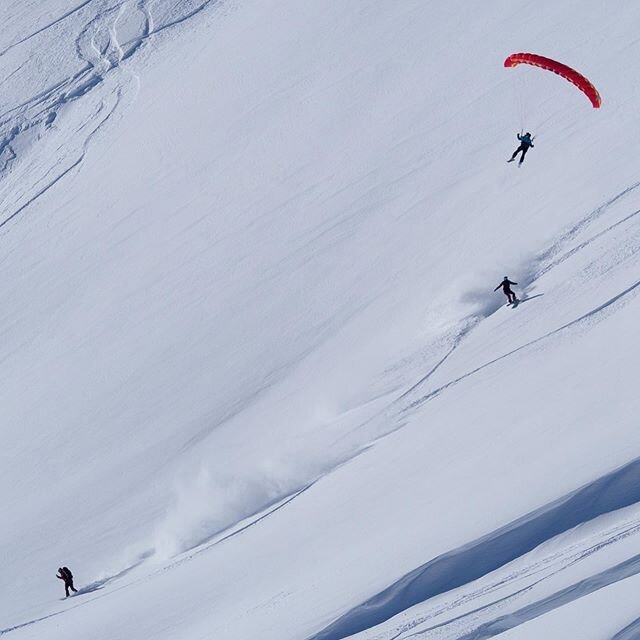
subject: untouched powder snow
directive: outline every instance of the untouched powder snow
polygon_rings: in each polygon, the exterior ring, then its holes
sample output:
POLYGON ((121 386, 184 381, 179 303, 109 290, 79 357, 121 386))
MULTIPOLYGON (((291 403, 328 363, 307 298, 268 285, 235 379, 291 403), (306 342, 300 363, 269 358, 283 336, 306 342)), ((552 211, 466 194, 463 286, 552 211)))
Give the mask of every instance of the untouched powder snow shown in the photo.
POLYGON ((640 8, 633 2, 468 2, 271 0, 5 0, 0 38, 0 399, 2 419, 0 634, 4 639, 179 640, 341 640, 582 638, 626 640, 640 636, 637 590, 640 571, 640 453, 637 320, 640 307, 640 178, 637 167, 640 8), (573 85, 535 68, 504 69, 505 56, 529 50, 564 61, 590 77, 603 97, 598 111, 573 85), (521 128, 537 136, 524 165, 506 164, 521 128), (512 309, 494 288, 505 274, 516 281, 520 303, 512 309), (55 569, 70 566, 80 593, 66 600, 55 569))

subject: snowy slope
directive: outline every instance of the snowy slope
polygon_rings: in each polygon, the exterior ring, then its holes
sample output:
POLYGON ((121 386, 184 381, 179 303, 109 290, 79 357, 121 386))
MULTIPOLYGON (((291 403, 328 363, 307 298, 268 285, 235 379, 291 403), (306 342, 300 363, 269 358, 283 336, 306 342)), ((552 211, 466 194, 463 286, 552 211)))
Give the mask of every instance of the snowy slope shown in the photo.
POLYGON ((4 409, 1 496, 6 516, 1 530, 0 634, 12 638, 211 638, 283 640, 430 638, 634 637, 640 610, 636 603, 640 489, 636 321, 640 288, 640 184, 635 165, 638 12, 633 3, 490 1, 470 12, 468 3, 382 2, 144 0, 8 1, 2 6, 0 128, 0 297, 0 400, 4 409), (588 74, 601 91, 604 106, 598 111, 570 84, 534 69, 503 69, 506 54, 528 49, 564 60, 588 74), (536 133, 536 145, 521 170, 506 162, 521 126, 536 133), (493 289, 505 273, 518 282, 521 304, 510 309, 493 289), (63 601, 55 569, 70 565, 81 593, 63 601))

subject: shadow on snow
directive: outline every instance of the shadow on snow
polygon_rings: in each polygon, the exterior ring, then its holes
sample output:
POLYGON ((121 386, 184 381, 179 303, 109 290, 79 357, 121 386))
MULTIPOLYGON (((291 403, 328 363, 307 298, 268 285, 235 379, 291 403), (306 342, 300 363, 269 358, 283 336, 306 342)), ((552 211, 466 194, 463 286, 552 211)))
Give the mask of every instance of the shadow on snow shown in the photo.
MULTIPOLYGON (((381 592, 352 609, 308 640, 339 640, 375 626, 413 606, 482 577, 530 551, 541 544, 583 523, 605 514, 640 502, 640 462, 639 458, 585 486, 475 541, 430 560, 404 576, 381 592)), ((632 571, 640 570, 634 563, 632 571)))

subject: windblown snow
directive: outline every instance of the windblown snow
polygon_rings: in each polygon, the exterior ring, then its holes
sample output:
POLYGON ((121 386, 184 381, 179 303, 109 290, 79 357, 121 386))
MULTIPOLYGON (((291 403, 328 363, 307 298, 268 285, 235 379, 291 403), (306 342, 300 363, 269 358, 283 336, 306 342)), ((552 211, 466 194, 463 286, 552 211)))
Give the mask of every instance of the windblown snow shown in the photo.
POLYGON ((0 9, 0 400, 2 406, 0 636, 13 639, 170 640, 454 640, 566 638, 624 640, 640 637, 640 395, 637 389, 640 294, 640 176, 636 157, 640 76, 637 2, 405 0, 4 0, 0 9), (573 85, 533 67, 503 68, 505 56, 528 50, 563 61, 587 75, 603 96, 597 111, 573 85), (536 135, 523 167, 507 163, 522 129, 536 135), (55 573, 61 565, 72 569, 79 592, 67 599, 55 573), (521 301, 511 308, 496 287, 506 273, 521 301))

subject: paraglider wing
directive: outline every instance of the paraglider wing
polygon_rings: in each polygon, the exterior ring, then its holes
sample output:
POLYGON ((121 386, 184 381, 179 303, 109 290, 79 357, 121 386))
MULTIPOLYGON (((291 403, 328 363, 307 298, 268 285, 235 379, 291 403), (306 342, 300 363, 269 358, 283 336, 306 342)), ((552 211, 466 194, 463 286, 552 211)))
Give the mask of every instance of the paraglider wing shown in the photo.
POLYGON ((526 64, 542 68, 553 72, 567 80, 580 89, 589 99, 594 108, 599 108, 601 105, 601 98, 596 88, 586 77, 564 64, 546 57, 540 55, 529 53, 514 53, 506 58, 504 62, 504 67, 514 67, 520 64, 526 64))

